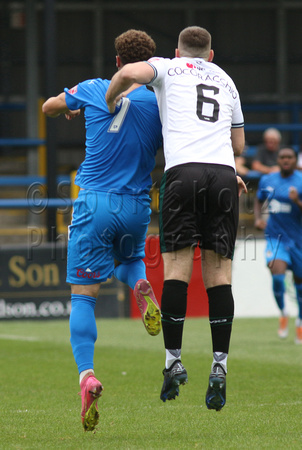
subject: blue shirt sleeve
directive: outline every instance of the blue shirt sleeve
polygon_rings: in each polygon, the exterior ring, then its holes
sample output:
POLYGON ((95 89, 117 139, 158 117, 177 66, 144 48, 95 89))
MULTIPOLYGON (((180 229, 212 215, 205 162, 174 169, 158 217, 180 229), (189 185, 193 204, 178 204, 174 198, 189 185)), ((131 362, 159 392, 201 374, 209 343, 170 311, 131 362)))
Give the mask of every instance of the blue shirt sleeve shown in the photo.
POLYGON ((83 108, 90 104, 90 101, 93 95, 93 90, 94 80, 93 79, 82 82, 70 89, 66 88, 64 89, 65 95, 65 100, 67 105, 70 110, 74 110, 83 108))
POLYGON ((273 195, 272 189, 269 188, 269 183, 268 185, 269 177, 272 177, 273 174, 268 174, 270 175, 264 175, 260 178, 257 193, 257 197, 260 202, 264 202, 265 200, 269 198, 271 199, 273 195))

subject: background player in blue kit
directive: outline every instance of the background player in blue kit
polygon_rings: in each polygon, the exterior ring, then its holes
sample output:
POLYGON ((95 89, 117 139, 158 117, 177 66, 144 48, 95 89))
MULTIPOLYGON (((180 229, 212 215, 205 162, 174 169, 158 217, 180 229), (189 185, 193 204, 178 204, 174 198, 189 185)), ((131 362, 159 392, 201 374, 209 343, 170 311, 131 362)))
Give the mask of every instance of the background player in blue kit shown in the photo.
MULTIPOLYGON (((133 289, 146 329, 150 335, 157 335, 161 328, 160 310, 151 286, 146 279, 146 269, 143 261, 146 235, 151 213, 149 192, 152 184, 150 174, 155 164, 155 155, 162 142, 161 126, 155 94, 143 86, 136 84, 132 86, 118 104, 114 113, 109 113, 105 99, 105 95, 110 81, 98 78, 85 81, 70 89, 66 89, 56 97, 49 98, 42 107, 43 112, 53 118, 63 113, 69 120, 79 115, 81 109, 85 109, 86 141, 85 159, 78 170, 75 182, 80 188, 79 195, 74 204, 74 210, 69 232, 67 271, 67 280, 71 285, 71 305, 70 326, 72 350, 79 370, 82 399, 82 422, 85 430, 93 430, 98 422, 99 415, 97 401, 103 390, 102 384, 95 378, 93 368, 94 348, 97 337, 94 309, 101 282, 104 282, 113 275, 133 289)), ((142 31, 130 30, 117 37, 115 41, 116 63, 118 70, 126 63, 147 60, 153 56, 156 47, 152 38, 142 31)))
POLYGON ((266 247, 266 261, 272 275, 274 297, 281 313, 278 332, 279 338, 286 338, 288 334, 288 314, 284 300, 285 286, 285 270, 292 270, 296 291, 298 307, 298 317, 296 321, 296 344, 302 344, 302 225, 302 174, 296 170, 297 156, 294 150, 290 148, 284 148, 279 151, 277 161, 280 168, 280 172, 270 174, 262 177, 259 183, 255 205, 255 227, 259 229, 265 229, 266 247), (262 218, 261 210, 264 201, 267 201, 269 217, 267 223, 262 218))

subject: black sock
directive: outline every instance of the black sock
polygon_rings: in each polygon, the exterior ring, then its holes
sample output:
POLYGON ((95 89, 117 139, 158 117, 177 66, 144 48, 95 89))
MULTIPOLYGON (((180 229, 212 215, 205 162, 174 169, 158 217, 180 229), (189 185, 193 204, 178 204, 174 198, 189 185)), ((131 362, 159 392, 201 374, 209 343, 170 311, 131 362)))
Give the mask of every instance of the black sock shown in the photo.
POLYGON ((234 302, 232 292, 231 285, 220 285, 207 289, 209 304, 209 320, 211 329, 213 352, 219 352, 228 353, 231 335, 232 325, 234 314, 234 302))
POLYGON ((187 304, 187 293, 188 283, 178 280, 166 280, 164 283, 161 301, 162 325, 165 347, 167 349, 181 349, 182 341, 183 327, 186 314, 187 304))

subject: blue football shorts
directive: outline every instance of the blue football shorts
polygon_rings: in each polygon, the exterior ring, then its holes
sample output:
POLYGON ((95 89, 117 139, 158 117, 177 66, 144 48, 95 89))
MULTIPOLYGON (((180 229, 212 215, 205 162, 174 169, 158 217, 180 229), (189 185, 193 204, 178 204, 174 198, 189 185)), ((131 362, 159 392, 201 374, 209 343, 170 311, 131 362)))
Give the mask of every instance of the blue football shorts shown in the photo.
POLYGON ((67 261, 67 276, 66 280, 68 283, 85 285, 94 284, 105 281, 112 276, 115 266, 114 259, 125 264, 145 258, 145 241, 151 212, 150 205, 150 197, 146 194, 139 196, 127 194, 118 194, 110 192, 101 192, 86 190, 80 190, 79 195, 74 204, 72 220, 69 229, 67 261))
POLYGON ((302 249, 298 247, 292 243, 284 243, 280 240, 274 238, 270 238, 265 242, 267 243, 265 253, 266 263, 268 264, 274 260, 281 260, 287 263, 288 269, 292 271, 297 277, 302 278, 302 249))

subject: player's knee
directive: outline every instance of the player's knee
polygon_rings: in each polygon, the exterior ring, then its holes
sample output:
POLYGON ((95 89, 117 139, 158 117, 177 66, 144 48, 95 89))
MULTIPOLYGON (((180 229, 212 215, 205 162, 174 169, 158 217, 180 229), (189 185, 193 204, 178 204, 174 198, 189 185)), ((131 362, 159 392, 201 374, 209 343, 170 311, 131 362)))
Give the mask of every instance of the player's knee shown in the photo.
POLYGON ((91 297, 97 298, 99 291, 101 282, 96 284, 88 285, 81 285, 71 284, 71 294, 80 295, 85 295, 91 297))

